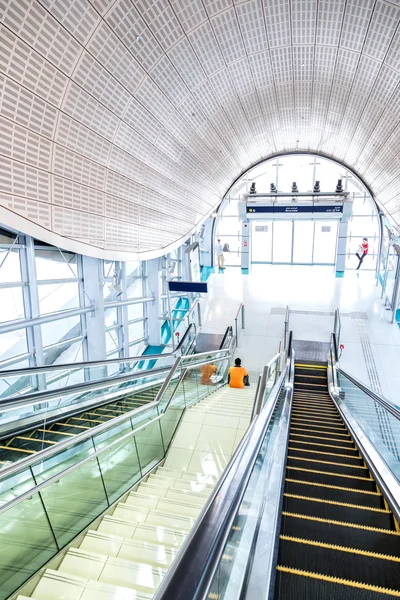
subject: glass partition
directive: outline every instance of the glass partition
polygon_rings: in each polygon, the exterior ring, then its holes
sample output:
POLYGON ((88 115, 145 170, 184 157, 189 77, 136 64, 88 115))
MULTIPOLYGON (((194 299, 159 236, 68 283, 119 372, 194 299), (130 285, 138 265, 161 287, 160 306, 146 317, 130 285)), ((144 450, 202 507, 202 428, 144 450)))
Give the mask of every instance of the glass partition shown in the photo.
POLYGON ((394 407, 392 411, 362 389, 347 376, 342 371, 338 370, 338 381, 341 391, 341 401, 350 411, 366 435, 385 461, 399 482, 400 480, 400 411, 394 407))
MULTIPOLYGON (((265 498, 265 487, 268 480, 275 449, 275 445, 279 429, 281 415, 285 404, 285 387, 282 386, 270 424, 257 456, 253 469, 232 526, 220 560, 207 593, 207 598, 218 598, 222 600, 235 600, 241 598, 249 561, 251 554, 260 514, 265 498)), ((271 399, 270 391, 266 391, 264 405, 271 399)))

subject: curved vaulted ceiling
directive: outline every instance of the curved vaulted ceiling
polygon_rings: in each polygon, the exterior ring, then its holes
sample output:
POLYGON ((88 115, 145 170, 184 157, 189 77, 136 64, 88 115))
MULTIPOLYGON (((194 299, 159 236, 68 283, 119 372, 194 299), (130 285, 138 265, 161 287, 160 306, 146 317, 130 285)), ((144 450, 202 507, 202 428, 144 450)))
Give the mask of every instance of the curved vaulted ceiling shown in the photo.
POLYGON ((0 221, 47 240, 92 253, 143 252, 164 248, 189 232, 216 204, 234 179, 250 165, 273 154, 294 150, 318 152, 345 163, 366 181, 383 207, 400 223, 400 0, 0 0, 0 221))

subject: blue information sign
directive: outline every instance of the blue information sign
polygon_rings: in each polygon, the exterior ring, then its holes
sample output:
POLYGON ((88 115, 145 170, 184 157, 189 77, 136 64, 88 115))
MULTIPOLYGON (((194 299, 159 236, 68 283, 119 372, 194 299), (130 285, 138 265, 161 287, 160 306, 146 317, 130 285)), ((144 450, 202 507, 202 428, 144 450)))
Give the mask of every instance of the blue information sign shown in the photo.
POLYGON ((170 292, 171 291, 178 292, 207 293, 208 289, 207 282, 201 282, 179 281, 174 281, 176 280, 168 282, 170 292))

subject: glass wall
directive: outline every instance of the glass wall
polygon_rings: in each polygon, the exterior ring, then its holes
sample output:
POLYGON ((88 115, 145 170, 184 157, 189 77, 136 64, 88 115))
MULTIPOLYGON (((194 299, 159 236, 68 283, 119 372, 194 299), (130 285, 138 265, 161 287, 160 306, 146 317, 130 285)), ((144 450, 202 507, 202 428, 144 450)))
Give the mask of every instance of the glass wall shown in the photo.
MULTIPOLYGON (((283 156, 265 161, 252 169, 235 183, 223 200, 214 226, 214 242, 220 238, 223 244, 228 243, 231 251, 225 254, 225 265, 230 266, 240 266, 241 230, 241 223, 238 216, 238 203, 245 193, 249 192, 251 183, 255 182, 257 192, 269 192, 271 183, 275 184, 279 192, 290 192, 292 183, 296 181, 299 192, 312 192, 315 180, 320 181, 321 191, 335 191, 337 179, 342 178, 344 190, 349 192, 353 203, 353 213, 348 229, 346 269, 355 269, 358 263, 355 255, 363 237, 367 237, 369 242, 369 253, 363 264, 363 269, 375 270, 379 248, 380 227, 377 208, 367 189, 353 173, 337 163, 325 158, 309 155, 296 154, 283 156)), ((291 264, 334 264, 335 260, 337 233, 337 223, 333 221, 267 221, 252 221, 252 262, 291 264)))

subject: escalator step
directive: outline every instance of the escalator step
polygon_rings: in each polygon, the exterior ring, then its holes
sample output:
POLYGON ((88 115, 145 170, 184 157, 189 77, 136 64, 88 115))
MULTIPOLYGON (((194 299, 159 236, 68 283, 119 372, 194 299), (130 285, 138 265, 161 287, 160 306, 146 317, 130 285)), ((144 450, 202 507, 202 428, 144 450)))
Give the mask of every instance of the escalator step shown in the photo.
POLYGON ((309 469, 316 469, 331 473, 336 473, 341 475, 345 475, 361 477, 367 477, 369 473, 368 469, 364 466, 349 465, 348 463, 344 464, 337 463, 333 460, 326 459, 322 460, 314 458, 306 459, 302 457, 296 457, 289 453, 287 461, 287 466, 309 469))
POLYGON ((289 445, 294 448, 299 449, 307 449, 324 452, 331 451, 336 455, 340 454, 345 455, 353 455, 357 457, 359 456, 358 450, 352 445, 348 444, 344 445, 334 442, 325 444, 321 443, 303 440, 300 438, 291 437, 289 440, 289 445))
POLYGON ((286 600, 289 598, 295 598, 298 600, 319 600, 323 599, 330 600, 393 600, 393 595, 385 594, 385 590, 377 591, 364 586, 358 588, 357 583, 352 581, 346 582, 339 582, 321 578, 313 574, 302 573, 300 574, 283 572, 278 570, 275 589, 275 598, 279 600, 286 600))
POLYGON ((287 479, 285 483, 285 492, 296 495, 306 496, 335 501, 354 504, 369 506, 376 508, 384 508, 382 495, 377 492, 371 492, 363 490, 359 490, 358 488, 344 487, 332 485, 332 486, 319 485, 315 483, 302 482, 290 479, 287 479))
POLYGON ((358 507, 355 502, 351 504, 334 504, 330 501, 317 501, 317 499, 311 499, 296 497, 290 497, 285 493, 283 503, 283 511, 288 512, 345 522, 384 529, 392 529, 392 517, 389 511, 382 511, 378 509, 368 509, 362 506, 358 507))
POLYGON ((372 491, 376 491, 375 481, 369 478, 354 476, 342 475, 335 473, 329 472, 321 468, 307 469, 289 466, 287 468, 286 477, 291 479, 302 480, 324 484, 331 485, 336 485, 344 487, 348 487, 350 486, 354 488, 372 491))
POLYGON ((353 465, 364 466, 363 459, 356 454, 351 455, 350 453, 337 453, 332 449, 325 447, 325 449, 316 450, 312 448, 301 448, 294 446, 290 443, 288 448, 290 456, 301 457, 308 459, 319 459, 322 461, 333 461, 333 462, 353 465))
POLYGON ((377 530, 365 529, 359 526, 349 526, 345 524, 321 522, 318 521, 283 515, 282 517, 281 534, 297 537, 328 543, 334 543, 342 546, 353 547, 364 550, 381 554, 388 554, 400 557, 400 534, 389 530, 377 530))
POLYGON ((301 441, 318 441, 318 443, 329 444, 333 444, 336 446, 340 445, 345 448, 350 448, 354 447, 354 442, 350 439, 346 437, 338 438, 325 436, 321 436, 316 434, 308 434, 300 429, 296 428, 290 431, 290 435, 291 439, 297 439, 301 441))
POLYGON ((371 556, 365 551, 352 548, 335 547, 329 544, 323 545, 319 542, 311 542, 297 538, 285 539, 281 536, 279 549, 278 564, 284 566, 348 580, 354 579, 362 583, 400 591, 400 582, 399 578, 400 566, 400 558, 394 557, 377 555, 371 556))
POLYGON ((296 423, 291 425, 290 432, 302 433, 308 435, 317 435, 327 440, 340 438, 345 441, 350 439, 350 435, 346 432, 342 431, 328 431, 320 429, 316 425, 316 427, 311 426, 311 427, 296 423))

